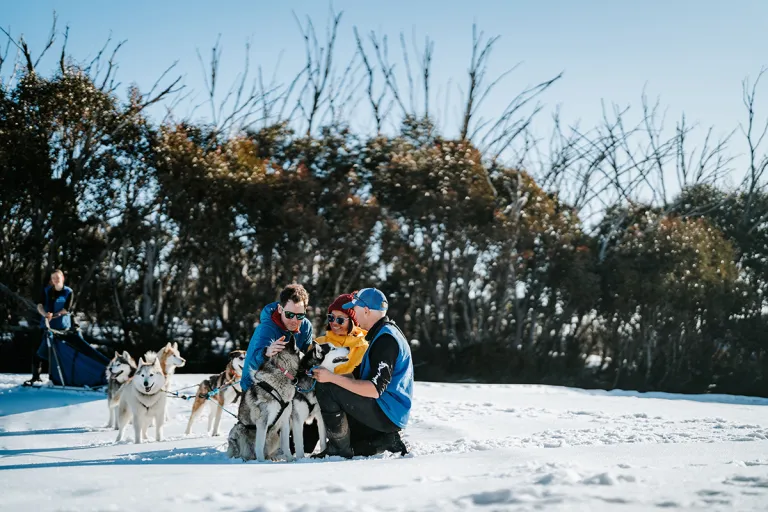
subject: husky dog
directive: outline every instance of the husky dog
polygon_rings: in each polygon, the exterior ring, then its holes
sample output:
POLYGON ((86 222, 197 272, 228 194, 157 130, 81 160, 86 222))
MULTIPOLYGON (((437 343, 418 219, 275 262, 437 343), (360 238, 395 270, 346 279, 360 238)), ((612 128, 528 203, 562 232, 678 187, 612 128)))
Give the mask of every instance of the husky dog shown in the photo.
MULTIPOLYGON (((259 370, 252 372, 253 384, 249 389, 244 390, 238 413, 238 423, 235 427, 235 443, 241 446, 234 447, 231 442, 227 452, 232 456, 248 454, 249 450, 241 445, 251 436, 236 435, 249 428, 255 428, 254 451, 257 460, 263 462, 268 458, 273 459, 277 454, 276 450, 267 440, 278 431, 281 451, 288 461, 293 460, 290 448, 290 420, 292 409, 292 402, 296 391, 294 384, 301 356, 292 335, 282 351, 267 359, 259 370)), ((232 431, 229 437, 233 437, 232 431)))
POLYGON ((134 375, 137 369, 137 364, 126 350, 121 354, 115 351, 115 354, 106 369, 106 376, 108 384, 107 391, 109 418, 107 428, 118 429, 117 414, 117 408, 119 404, 121 392, 126 384, 134 375))
MULTIPOLYGON (((171 344, 169 341, 157 354, 160 361, 161 368, 166 380, 164 388, 165 392, 170 390, 171 381, 177 367, 184 367, 187 361, 181 357, 178 347, 178 341, 171 344)), ((170 420, 167 411, 164 414, 164 418, 167 423, 170 420)))
POLYGON ((137 370, 129 385, 125 387, 121 393, 118 409, 118 423, 119 431, 116 442, 120 442, 128 423, 132 421, 135 432, 135 443, 140 443, 147 438, 147 430, 151 419, 154 419, 156 427, 156 440, 161 442, 163 435, 164 416, 166 401, 166 394, 163 388, 166 382, 159 358, 152 352, 148 352, 139 361, 137 370))
POLYGON ((178 347, 178 342, 169 343, 159 351, 158 356, 163 373, 166 379, 165 389, 167 390, 177 367, 184 367, 187 361, 181 357, 178 347))
POLYGON ((246 352, 241 350, 236 350, 229 353, 229 361, 224 372, 211 376, 199 384, 197 391, 197 396, 192 407, 192 411, 185 434, 190 434, 193 423, 202 410, 203 405, 210 402, 208 424, 209 433, 213 424, 213 436, 219 435, 219 427, 223 407, 228 404, 233 404, 238 402, 242 393, 239 382, 244 364, 246 352), (215 390, 221 390, 211 397, 207 394, 215 390))
POLYGON ((296 458, 303 458, 305 454, 303 434, 303 426, 317 420, 320 448, 323 452, 326 448, 326 431, 318 403, 313 390, 315 381, 311 376, 312 368, 323 367, 333 372, 335 367, 348 361, 349 349, 345 347, 337 348, 329 343, 323 344, 313 343, 300 362, 296 379, 297 392, 294 396, 292 403, 291 426, 293 436, 296 458))
MULTIPOLYGON (((233 426, 228 435, 228 446, 227 453, 230 458, 239 458, 245 461, 255 460, 257 457, 255 452, 256 434, 256 429, 252 426, 243 424, 239 422, 233 426)), ((279 452, 280 434, 278 430, 274 428, 268 432, 265 444, 265 454, 272 458, 279 452)))

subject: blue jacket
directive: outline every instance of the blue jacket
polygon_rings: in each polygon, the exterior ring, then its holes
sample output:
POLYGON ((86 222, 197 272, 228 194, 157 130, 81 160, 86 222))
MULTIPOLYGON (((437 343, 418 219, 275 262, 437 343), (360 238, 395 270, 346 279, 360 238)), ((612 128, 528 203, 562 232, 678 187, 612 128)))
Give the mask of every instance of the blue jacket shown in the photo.
POLYGON ((244 391, 252 386, 251 374, 263 365, 265 358, 264 351, 271 343, 283 336, 287 339, 293 334, 299 350, 304 351, 308 348, 313 338, 313 329, 310 321, 305 317, 301 322, 298 333, 292 333, 281 328, 272 320, 271 316, 276 310, 279 303, 275 302, 263 307, 260 316, 260 323, 256 328, 249 342, 241 380, 241 387, 244 391))
POLYGON ((412 403, 414 374, 410 348, 402 332, 395 326, 385 323, 370 343, 368 350, 364 356, 360 365, 360 373, 361 379, 372 379, 373 369, 370 364, 369 355, 371 348, 382 334, 388 334, 394 337, 398 344, 399 352, 392 373, 392 378, 383 393, 376 399, 379 406, 390 420, 401 429, 405 427, 408 421, 412 403))
MULTIPOLYGON (((73 290, 65 285, 63 288, 63 294, 56 298, 56 300, 51 300, 50 292, 54 287, 50 285, 45 288, 46 303, 43 305, 46 311, 52 313, 57 313, 63 309, 68 299, 73 292, 73 290)), ((71 326, 71 316, 68 314, 51 319, 49 322, 51 328, 58 330, 68 330, 71 326)), ((40 327, 45 327, 45 319, 41 317, 40 327)))

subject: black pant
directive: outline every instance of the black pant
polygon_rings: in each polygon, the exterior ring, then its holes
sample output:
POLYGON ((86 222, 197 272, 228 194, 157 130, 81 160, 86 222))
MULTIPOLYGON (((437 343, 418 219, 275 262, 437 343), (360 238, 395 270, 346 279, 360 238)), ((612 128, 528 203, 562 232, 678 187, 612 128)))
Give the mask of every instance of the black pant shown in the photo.
POLYGON ((47 358, 43 359, 36 352, 32 359, 32 380, 40 379, 40 376, 48 366, 48 362, 47 358))
POLYGON ((381 433, 388 433, 397 432, 401 429, 391 421, 382 410, 375 399, 361 396, 347 390, 335 384, 329 383, 317 383, 315 391, 321 410, 324 414, 333 414, 342 411, 347 414, 352 442, 371 438, 381 433))
MULTIPOLYGON (((312 453, 316 447, 319 440, 319 432, 317 422, 314 421, 310 424, 305 424, 303 427, 303 438, 304 448, 307 453, 312 453)), ((295 453, 295 449, 292 430, 289 438, 290 450, 295 453)))

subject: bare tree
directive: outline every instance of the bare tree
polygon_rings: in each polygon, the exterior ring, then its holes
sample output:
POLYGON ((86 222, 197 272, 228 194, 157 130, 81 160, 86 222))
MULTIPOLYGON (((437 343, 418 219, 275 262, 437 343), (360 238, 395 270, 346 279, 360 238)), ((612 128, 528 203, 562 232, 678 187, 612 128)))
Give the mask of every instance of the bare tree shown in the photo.
POLYGON ((465 106, 460 135, 460 140, 468 140, 470 125, 473 117, 483 101, 498 82, 520 65, 519 63, 504 73, 487 86, 484 85, 484 80, 487 69, 487 63, 494 45, 500 36, 495 36, 483 42, 484 33, 477 34, 477 27, 474 23, 472 29, 473 40, 471 61, 468 71, 469 83, 465 102, 465 106))
MULTIPOLYGON (((385 86, 380 92, 374 92, 374 85, 376 74, 376 69, 371 63, 365 51, 362 41, 358 32, 357 27, 353 28, 357 46, 358 52, 361 56, 363 64, 365 68, 367 77, 367 86, 366 90, 368 99, 373 113, 376 131, 377 135, 381 133, 383 121, 386 114, 384 102, 387 90, 385 86)), ((374 42, 374 48, 378 48, 375 34, 371 33, 371 38, 374 42)), ((382 71, 386 81, 389 74, 387 68, 383 68, 382 71)))
POLYGON ((343 13, 336 14, 331 9, 330 14, 332 19, 326 32, 326 46, 321 46, 318 41, 316 32, 311 19, 307 17, 306 26, 302 25, 294 13, 294 15, 305 43, 306 63, 304 70, 306 77, 306 82, 298 101, 297 106, 303 113, 307 122, 306 135, 310 137, 314 123, 318 116, 323 103, 329 99, 324 94, 332 73, 334 48, 339 26, 343 13), (305 106, 305 92, 309 97, 305 106))
POLYGON ((768 167, 768 151, 760 156, 761 145, 768 131, 768 118, 762 127, 756 126, 755 113, 755 105, 757 94, 757 88, 766 68, 762 68, 751 87, 748 78, 742 82, 743 96, 743 102, 747 110, 747 127, 740 126, 746 138, 748 146, 749 167, 745 182, 747 197, 742 221, 745 225, 750 222, 755 195, 758 190, 763 175, 768 167))
POLYGON ((359 52, 355 52, 342 73, 338 76, 334 74, 332 75, 328 85, 327 102, 328 106, 323 116, 319 119, 319 123, 336 125, 344 121, 347 109, 353 110, 360 100, 359 91, 366 79, 365 76, 359 77, 360 71, 365 65, 359 57, 359 52))
POLYGON ((245 44, 244 68, 235 78, 221 100, 218 99, 219 71, 222 52, 220 34, 211 50, 211 55, 209 63, 209 69, 207 70, 201 54, 197 51, 198 58, 204 71, 205 84, 211 113, 211 119, 215 132, 223 134, 242 129, 254 121, 253 117, 259 110, 258 106, 260 102, 271 101, 265 98, 273 91, 264 89, 263 82, 249 76, 250 72, 250 52, 251 46, 249 40, 245 44))
POLYGON ((694 148, 688 151, 688 136, 692 130, 687 124, 684 113, 676 127, 675 156, 675 165, 678 183, 682 189, 701 183, 716 183, 728 172, 734 157, 727 154, 728 145, 735 130, 715 141, 713 136, 714 127, 708 127, 701 149, 694 148))

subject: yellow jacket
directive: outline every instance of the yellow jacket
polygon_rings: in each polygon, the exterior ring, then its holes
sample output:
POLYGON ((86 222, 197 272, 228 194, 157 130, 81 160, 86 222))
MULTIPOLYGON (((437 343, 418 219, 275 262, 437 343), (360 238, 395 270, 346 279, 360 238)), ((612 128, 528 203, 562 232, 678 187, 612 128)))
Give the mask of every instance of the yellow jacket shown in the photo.
POLYGON ((335 374, 350 374, 360 364, 365 353, 368 347, 368 342, 365 338, 367 332, 358 326, 354 326, 350 334, 343 336, 336 335, 332 331, 327 330, 325 335, 318 337, 315 341, 320 344, 329 343, 337 347, 345 347, 350 348, 349 361, 336 367, 334 371, 335 374))

